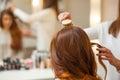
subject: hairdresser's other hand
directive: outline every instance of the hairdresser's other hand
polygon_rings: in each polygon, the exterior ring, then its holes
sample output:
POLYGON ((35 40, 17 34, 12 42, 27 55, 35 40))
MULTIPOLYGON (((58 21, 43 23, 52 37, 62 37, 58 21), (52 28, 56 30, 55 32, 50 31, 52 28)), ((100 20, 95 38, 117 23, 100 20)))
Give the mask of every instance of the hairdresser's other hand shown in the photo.
POLYGON ((64 13, 60 13, 58 16, 59 21, 62 22, 63 20, 67 20, 67 19, 71 20, 71 16, 69 12, 62 12, 64 13))
POLYGON ((99 54, 96 55, 101 56, 102 61, 103 60, 105 60, 109 61, 110 64, 114 66, 118 65, 115 63, 119 61, 116 57, 115 59, 115 57, 110 50, 104 47, 101 47, 96 49, 99 51, 99 54))
POLYGON ((7 5, 7 9, 9 9, 13 11, 15 8, 16 7, 12 4, 11 3, 8 7, 7 5))

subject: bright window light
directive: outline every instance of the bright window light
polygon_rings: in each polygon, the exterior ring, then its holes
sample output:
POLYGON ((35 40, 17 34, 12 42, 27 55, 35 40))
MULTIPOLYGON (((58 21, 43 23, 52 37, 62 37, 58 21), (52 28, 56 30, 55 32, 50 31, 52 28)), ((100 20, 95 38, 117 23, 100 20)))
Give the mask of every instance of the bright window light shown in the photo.
POLYGON ((100 15, 99 15, 96 13, 95 15, 91 15, 91 26, 92 26, 96 25, 100 23, 101 19, 100 15))
POLYGON ((39 6, 39 0, 32 0, 32 5, 35 7, 39 6))
POLYGON ((90 9, 90 26, 94 26, 100 23, 101 21, 101 0, 90 0, 90 6, 91 4, 90 9))

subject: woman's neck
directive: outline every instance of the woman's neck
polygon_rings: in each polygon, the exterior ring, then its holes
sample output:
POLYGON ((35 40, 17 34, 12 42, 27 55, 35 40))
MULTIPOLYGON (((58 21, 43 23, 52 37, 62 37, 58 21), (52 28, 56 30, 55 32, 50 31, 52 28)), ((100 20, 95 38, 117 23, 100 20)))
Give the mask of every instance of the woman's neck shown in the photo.
POLYGON ((4 32, 9 32, 11 30, 7 29, 3 29, 4 32))

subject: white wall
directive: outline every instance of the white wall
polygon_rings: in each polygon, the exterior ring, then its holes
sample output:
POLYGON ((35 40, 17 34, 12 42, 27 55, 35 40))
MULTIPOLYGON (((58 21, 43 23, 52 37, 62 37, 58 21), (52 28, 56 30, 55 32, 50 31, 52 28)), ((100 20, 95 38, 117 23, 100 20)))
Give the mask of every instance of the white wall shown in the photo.
POLYGON ((90 12, 89 16, 90 14, 90 20, 89 18, 90 22, 90 26, 95 26, 101 23, 101 0, 90 0, 90 12))
POLYGON ((17 7, 23 10, 28 13, 31 13, 32 12, 31 1, 29 0, 13 0, 13 2, 15 5, 17 7))
POLYGON ((63 1, 66 2, 66 8, 65 6, 66 9, 65 10, 70 12, 72 16, 72 18, 74 22, 75 25, 80 26, 83 28, 90 26, 89 25, 89 16, 90 10, 89 12, 90 8, 90 0, 67 0, 63 1))
POLYGON ((102 5, 101 3, 102 7, 102 23, 104 21, 111 20, 115 19, 117 15, 118 7, 118 0, 102 0, 102 5))
MULTIPOLYGON (((72 15, 73 20, 75 24, 80 26, 84 28, 89 26, 89 20, 90 6, 90 0, 62 0, 64 1, 66 6, 65 9, 66 11, 70 11, 70 12, 72 15)), ((116 18, 118 11, 118 0, 101 0, 101 22, 107 21, 110 20, 114 20, 116 18)))

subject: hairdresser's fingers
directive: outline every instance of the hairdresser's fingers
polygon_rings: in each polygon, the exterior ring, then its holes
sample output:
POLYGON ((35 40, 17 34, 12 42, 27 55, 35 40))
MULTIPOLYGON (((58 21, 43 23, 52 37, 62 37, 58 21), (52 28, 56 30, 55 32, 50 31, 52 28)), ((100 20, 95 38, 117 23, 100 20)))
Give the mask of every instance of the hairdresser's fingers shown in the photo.
POLYGON ((99 56, 102 60, 106 60, 110 62, 109 63, 112 65, 116 65, 115 64, 117 60, 115 56, 113 55, 111 51, 106 52, 108 53, 104 52, 101 52, 96 55, 99 56))
POLYGON ((111 59, 107 57, 101 57, 102 60, 105 60, 109 61, 111 59))
POLYGON ((99 48, 95 49, 101 52, 111 53, 112 52, 108 49, 104 47, 99 48))
POLYGON ((110 54, 106 53, 100 53, 98 54, 97 55, 97 56, 101 56, 110 57, 110 54))
POLYGON ((98 48, 102 48, 104 47, 98 44, 97 46, 98 48))
POLYGON ((66 19, 70 19, 71 21, 71 15, 68 11, 65 16, 64 14, 64 17, 66 17, 66 19))
POLYGON ((62 12, 64 13, 60 13, 58 16, 58 18, 60 22, 67 19, 71 19, 71 16, 69 12, 62 12))
POLYGON ((117 60, 113 55, 109 55, 111 56, 101 56, 99 57, 103 60, 105 60, 110 61, 108 62, 112 65, 115 65, 117 60))
POLYGON ((96 55, 100 57, 100 59, 110 61, 110 57, 106 54, 108 53, 100 53, 96 55))
POLYGON ((66 12, 62 12, 64 13, 60 13, 58 16, 58 18, 60 22, 64 20, 66 12))
POLYGON ((5 8, 8 9, 9 9, 13 11, 15 8, 16 7, 12 4, 10 4, 5 8))

